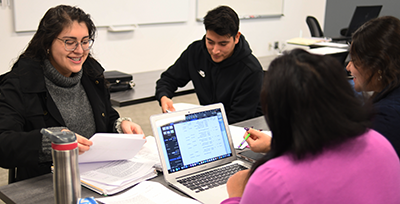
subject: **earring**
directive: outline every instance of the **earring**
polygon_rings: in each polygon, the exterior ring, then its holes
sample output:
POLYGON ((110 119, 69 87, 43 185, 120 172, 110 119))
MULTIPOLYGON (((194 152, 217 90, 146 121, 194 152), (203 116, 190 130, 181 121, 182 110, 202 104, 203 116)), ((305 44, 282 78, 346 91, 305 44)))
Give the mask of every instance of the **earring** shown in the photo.
POLYGON ((383 71, 379 70, 378 71, 379 76, 378 81, 381 81, 382 79, 382 72, 383 71))
POLYGON ((47 54, 49 54, 49 49, 47 49, 47 54))

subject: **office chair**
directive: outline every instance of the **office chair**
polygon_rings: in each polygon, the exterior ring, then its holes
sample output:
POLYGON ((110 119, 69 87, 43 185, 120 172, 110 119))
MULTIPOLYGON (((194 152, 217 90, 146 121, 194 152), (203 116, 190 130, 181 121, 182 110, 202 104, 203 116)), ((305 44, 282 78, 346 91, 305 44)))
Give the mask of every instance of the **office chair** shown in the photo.
POLYGON ((307 16, 306 21, 306 22, 308 26, 312 37, 324 37, 323 31, 322 30, 319 24, 319 23, 315 17, 311 16, 307 16))

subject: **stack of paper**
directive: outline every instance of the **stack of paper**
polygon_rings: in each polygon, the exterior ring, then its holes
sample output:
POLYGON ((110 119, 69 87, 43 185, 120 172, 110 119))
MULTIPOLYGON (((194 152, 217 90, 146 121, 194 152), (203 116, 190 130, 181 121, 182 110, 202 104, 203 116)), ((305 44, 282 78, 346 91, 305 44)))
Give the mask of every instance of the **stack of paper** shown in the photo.
POLYGON ((125 160, 106 162, 101 162, 81 164, 79 165, 80 169, 81 181, 82 185, 100 194, 107 195, 111 195, 115 194, 140 182, 157 176, 157 173, 153 167, 154 164, 151 162, 141 161, 132 159, 130 160, 125 160))
POLYGON ((349 45, 347 44, 342 43, 328 42, 318 42, 312 45, 314 45, 324 47, 335 47, 339 48, 348 49, 349 47, 349 45))
POLYGON ((289 40, 287 40, 288 45, 289 44, 304 45, 306 46, 314 44, 320 42, 326 42, 330 41, 330 39, 322 38, 304 38, 296 37, 298 38, 293 38, 289 40))
POLYGON ((321 47, 317 48, 310 49, 307 51, 313 54, 324 55, 325 55, 341 53, 348 52, 348 51, 349 50, 345 49, 330 47, 321 47))
POLYGON ((79 156, 79 167, 82 185, 100 194, 111 195, 119 192, 140 182, 158 176, 153 166, 159 161, 157 152, 152 151, 155 148, 151 141, 148 146, 144 145, 147 139, 143 139, 143 135, 127 134, 118 134, 102 133, 100 134, 95 134, 91 139, 93 144, 90 150, 79 156))
POLYGON ((140 150, 135 156, 134 158, 139 160, 142 161, 148 161, 154 163, 154 165, 153 167, 158 171, 162 172, 161 163, 157 148, 155 140, 156 139, 152 136, 147 136, 146 138, 146 142, 140 150))

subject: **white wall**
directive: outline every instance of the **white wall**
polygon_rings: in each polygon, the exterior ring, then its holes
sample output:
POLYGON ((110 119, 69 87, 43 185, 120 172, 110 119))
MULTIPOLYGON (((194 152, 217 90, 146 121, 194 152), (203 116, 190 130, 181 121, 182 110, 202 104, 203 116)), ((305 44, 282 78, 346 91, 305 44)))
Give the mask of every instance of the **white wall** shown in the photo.
MULTIPOLYGON (((205 32, 203 24, 195 20, 196 14, 196 0, 188 0, 190 3, 189 20, 185 23, 142 25, 136 30, 132 32, 114 33, 110 33, 104 28, 99 28, 92 51, 94 57, 100 61, 106 70, 118 70, 129 73, 135 73, 168 68, 179 56, 184 49, 194 40, 201 39, 205 32)), ((276 51, 269 47, 276 41, 279 41, 280 45, 284 44, 286 40, 294 37, 298 37, 301 29, 303 37, 311 37, 305 20, 307 15, 312 15, 319 19, 322 28, 324 20, 326 0, 284 0, 284 16, 277 18, 267 18, 261 19, 241 20, 240 25, 240 30, 246 37, 253 51, 254 55, 258 57, 276 54, 276 51)), ((34 34, 33 32, 21 33, 15 33, 13 26, 13 13, 11 7, 0 7, 0 74, 8 71, 19 55, 25 48, 27 44, 34 34)), ((292 48, 290 45, 285 48, 292 48)), ((37 19, 38 24, 41 19, 37 19)))

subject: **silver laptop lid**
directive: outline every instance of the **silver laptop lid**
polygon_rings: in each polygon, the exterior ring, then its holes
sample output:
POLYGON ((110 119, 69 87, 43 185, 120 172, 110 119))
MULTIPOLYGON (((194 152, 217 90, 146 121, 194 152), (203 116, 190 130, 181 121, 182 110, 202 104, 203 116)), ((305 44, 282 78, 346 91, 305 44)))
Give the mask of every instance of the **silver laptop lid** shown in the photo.
POLYGON ((196 108, 163 114, 155 115, 150 117, 152 127, 162 165, 164 176, 167 181, 184 176, 225 164, 229 163, 237 159, 233 145, 223 104, 219 103, 217 104, 203 106, 196 108))

